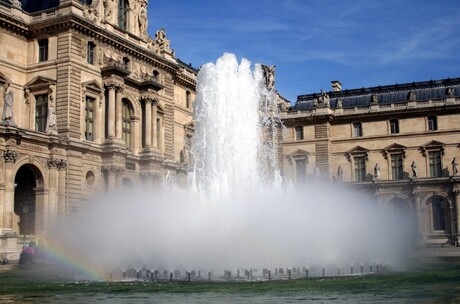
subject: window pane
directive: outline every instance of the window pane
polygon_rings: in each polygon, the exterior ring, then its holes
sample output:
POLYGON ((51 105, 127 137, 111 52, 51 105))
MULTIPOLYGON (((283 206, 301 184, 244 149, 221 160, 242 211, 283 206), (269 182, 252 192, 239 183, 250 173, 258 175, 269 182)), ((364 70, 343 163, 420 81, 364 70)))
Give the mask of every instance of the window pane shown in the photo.
POLYGON ((356 157, 354 158, 355 174, 355 181, 364 181, 365 179, 365 157, 363 156, 361 157, 356 157))
POLYGON ((48 95, 44 94, 45 95, 40 95, 36 96, 35 117, 35 129, 36 131, 45 132, 46 128, 46 123, 48 111, 48 95))
POLYGON ((362 124, 360 123, 354 123, 353 126, 354 132, 354 136, 357 137, 361 137, 362 135, 362 124))
POLYGON ((296 171, 296 179, 299 183, 299 181, 304 181, 306 178, 306 159, 297 159, 296 161, 295 159, 296 171))
POLYGON ((444 200, 440 197, 434 197, 432 201, 432 206, 433 226, 433 230, 446 230, 446 204, 444 200))
POLYGON ((295 128, 295 139, 298 140, 302 140, 304 139, 303 128, 302 126, 299 126, 295 128))
POLYGON ((401 154, 392 154, 391 156, 392 174, 392 178, 395 179, 402 179, 403 177, 403 166, 402 160, 403 158, 401 154))
POLYGON ((442 175, 441 153, 440 151, 435 151, 433 152, 429 152, 430 173, 430 176, 433 177, 441 177, 442 175))

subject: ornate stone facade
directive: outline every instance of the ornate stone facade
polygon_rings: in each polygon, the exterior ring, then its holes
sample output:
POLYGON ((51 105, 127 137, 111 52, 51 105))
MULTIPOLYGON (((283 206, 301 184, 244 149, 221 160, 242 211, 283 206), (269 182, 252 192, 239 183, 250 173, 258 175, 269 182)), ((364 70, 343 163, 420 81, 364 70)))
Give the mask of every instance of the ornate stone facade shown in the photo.
POLYGON ((157 30, 154 38, 149 37, 147 16, 148 0, 106 0, 102 1, 60 0, 56 7, 42 7, 50 1, 30 1, 21 7, 20 2, 0 1, 0 87, 0 111, 2 115, 0 126, 0 149, 3 154, 0 170, 0 229, 8 229, 18 235, 41 236, 48 220, 75 210, 96 191, 110 191, 122 185, 132 185, 143 182, 158 183, 167 172, 180 178, 186 174, 183 151, 189 146, 187 138, 190 134, 192 105, 194 100, 197 70, 176 59, 164 29, 157 30), (31 197, 32 205, 26 205, 24 195, 19 193, 18 188, 31 197))
POLYGON ((460 199, 457 190, 460 186, 457 160, 460 154, 460 78, 357 89, 342 91, 340 83, 334 80, 332 91, 298 96, 298 100, 292 111, 285 111, 282 115, 282 120, 287 129, 283 143, 284 174, 297 183, 307 183, 319 175, 327 182, 343 183, 362 192, 367 192, 378 201, 401 212, 406 211, 418 219, 419 244, 430 246, 448 246, 457 245, 460 228, 460 199), (320 107, 320 100, 328 100, 329 106, 320 107))

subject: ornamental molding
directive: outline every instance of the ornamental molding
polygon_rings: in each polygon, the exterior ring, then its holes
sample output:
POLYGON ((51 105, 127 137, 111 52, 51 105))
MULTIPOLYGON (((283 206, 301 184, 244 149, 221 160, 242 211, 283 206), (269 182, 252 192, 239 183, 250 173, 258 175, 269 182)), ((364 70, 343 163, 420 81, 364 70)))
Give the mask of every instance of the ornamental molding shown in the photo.
POLYGON ((10 162, 15 163, 17 159, 18 153, 16 151, 7 149, 3 151, 3 156, 6 163, 10 162))

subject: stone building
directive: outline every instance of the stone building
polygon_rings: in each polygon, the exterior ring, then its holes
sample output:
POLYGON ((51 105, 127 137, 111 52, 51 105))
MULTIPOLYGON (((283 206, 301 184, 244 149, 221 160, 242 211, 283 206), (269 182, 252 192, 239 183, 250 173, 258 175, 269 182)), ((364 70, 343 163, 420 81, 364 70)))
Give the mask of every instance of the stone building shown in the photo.
POLYGON ((460 78, 346 90, 342 90, 340 82, 332 81, 332 91, 298 96, 297 102, 291 111, 285 111, 281 117, 286 128, 283 145, 284 174, 298 184, 307 183, 314 178, 340 183, 369 193, 382 203, 398 210, 409 212, 417 218, 419 233, 419 244, 431 246, 457 245, 460 228, 460 177, 458 171, 458 161, 460 157, 460 78))
POLYGON ((87 200, 92 193, 140 183, 149 184, 160 183, 167 172, 179 180, 187 173, 188 148, 193 128, 191 113, 195 92, 197 70, 177 59, 164 30, 159 28, 154 37, 148 36, 147 0, 64 0, 56 1, 0 0, 0 84, 3 88, 0 100, 2 119, 0 126, 0 147, 3 157, 0 162, 0 239, 2 248, 15 235, 40 236, 51 218, 71 212, 87 200))

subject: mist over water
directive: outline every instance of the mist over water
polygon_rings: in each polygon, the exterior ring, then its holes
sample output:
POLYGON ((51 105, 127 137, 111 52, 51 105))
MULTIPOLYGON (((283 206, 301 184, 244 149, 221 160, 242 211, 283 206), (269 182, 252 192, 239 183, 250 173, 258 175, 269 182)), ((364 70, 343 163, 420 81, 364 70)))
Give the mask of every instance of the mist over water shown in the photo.
POLYGON ((52 238, 70 251, 76 252, 92 265, 97 265, 109 271, 117 267, 142 266, 158 269, 215 270, 249 268, 299 267, 314 265, 345 265, 369 263, 381 263, 398 267, 411 249, 413 218, 389 209, 363 195, 346 190, 343 185, 316 180, 302 187, 280 181, 278 172, 261 160, 274 159, 274 149, 267 149, 266 137, 261 136, 266 124, 261 127, 261 122, 268 121, 270 104, 274 102, 273 93, 265 88, 261 66, 252 67, 249 61, 243 59, 240 64, 233 54, 224 54, 217 62, 204 65, 199 72, 195 105, 195 133, 191 155, 192 164, 189 176, 189 186, 185 188, 167 186, 156 189, 140 187, 112 193, 107 196, 96 198, 50 233, 52 238))

